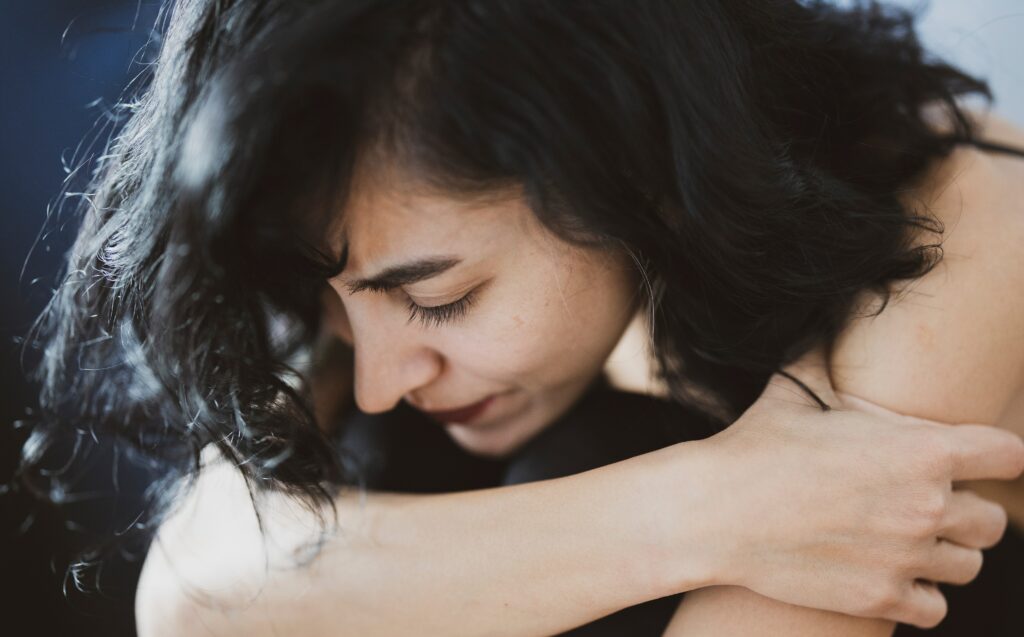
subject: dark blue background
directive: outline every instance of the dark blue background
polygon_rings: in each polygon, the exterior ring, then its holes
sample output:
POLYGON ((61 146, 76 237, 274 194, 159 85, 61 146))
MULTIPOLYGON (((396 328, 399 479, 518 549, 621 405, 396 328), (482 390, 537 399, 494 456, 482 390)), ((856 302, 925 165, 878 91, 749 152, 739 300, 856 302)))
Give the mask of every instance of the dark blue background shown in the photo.
MULTIPOLYGON (((75 229, 75 216, 68 213, 64 232, 50 234, 27 255, 44 222, 48 204, 55 203, 65 176, 61 158, 70 163, 80 142, 100 135, 91 153, 99 152, 111 128, 102 124, 131 78, 143 69, 132 61, 148 42, 159 7, 157 2, 68 0, 12 1, 0 5, 0 284, 0 367, 0 482, 6 483, 12 475, 24 433, 9 426, 32 406, 35 392, 23 375, 15 339, 25 333, 52 290, 58 265, 75 229)), ((134 635, 132 592, 139 561, 115 559, 101 580, 102 593, 62 593, 64 571, 72 555, 134 510, 143 481, 137 472, 123 472, 119 494, 88 499, 60 510, 37 505, 20 493, 0 495, 0 634, 16 637, 23 635, 134 635)), ((83 482, 89 487, 110 485, 110 468, 99 461, 83 482)))

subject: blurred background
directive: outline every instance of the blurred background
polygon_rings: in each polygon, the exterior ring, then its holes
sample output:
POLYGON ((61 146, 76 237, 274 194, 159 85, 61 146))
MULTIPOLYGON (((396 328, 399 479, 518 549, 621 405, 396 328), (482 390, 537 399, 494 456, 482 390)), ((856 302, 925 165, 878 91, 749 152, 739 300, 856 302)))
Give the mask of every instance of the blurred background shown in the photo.
MULTIPOLYGON (((46 301, 63 254, 75 233, 73 214, 60 229, 36 242, 48 209, 57 206, 62 182, 83 160, 99 152, 117 122, 117 104, 130 80, 141 72, 156 50, 151 38, 160 2, 133 0, 1 0, 0 5, 0 176, 3 196, 0 205, 0 296, 11 301, 0 319, 0 485, 10 480, 24 434, 12 425, 32 409, 34 390, 22 372, 18 341, 46 301)), ((125 528, 137 512, 147 474, 128 464, 118 469, 116 492, 110 466, 101 453, 84 479, 89 495, 58 510, 41 509, 21 494, 0 494, 0 571, 4 593, 0 594, 0 635, 133 636, 132 591, 140 563, 129 555, 111 562, 102 574, 101 593, 78 594, 64 570, 73 555, 92 540, 125 528)), ((895 4, 923 10, 919 29, 930 50, 991 81, 998 112, 1024 125, 1024 1, 1017 0, 935 0, 931 3, 899 0, 895 4)))
MULTIPOLYGON (((48 207, 56 206, 63 180, 85 157, 97 153, 115 125, 112 109, 129 80, 140 72, 147 57, 143 51, 155 22, 159 3, 134 0, 1 0, 0 5, 0 171, 3 197, 0 201, 0 298, 7 299, 0 319, 0 483, 6 483, 12 475, 25 433, 10 426, 32 408, 35 393, 21 372, 18 341, 48 299, 60 261, 74 236, 74 199, 66 204, 68 224, 59 232, 38 238, 48 207)), ((102 576, 102 593, 76 594, 73 579, 64 577, 70 559, 94 540, 126 527, 138 509, 145 476, 128 465, 118 471, 120 489, 115 491, 108 452, 97 455, 79 486, 84 495, 58 510, 38 506, 24 494, 0 494, 0 589, 0 635, 12 637, 81 635, 118 637, 135 634, 131 597, 140 561, 112 560, 102 576)))

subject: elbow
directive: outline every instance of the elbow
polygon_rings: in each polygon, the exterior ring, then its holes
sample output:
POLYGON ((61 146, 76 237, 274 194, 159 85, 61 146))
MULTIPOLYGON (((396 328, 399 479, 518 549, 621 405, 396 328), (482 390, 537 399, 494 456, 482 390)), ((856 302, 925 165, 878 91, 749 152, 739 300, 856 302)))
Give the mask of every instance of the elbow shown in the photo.
POLYGON ((294 606, 267 592, 281 582, 267 580, 265 562, 250 551, 234 553, 217 543, 204 545, 190 536, 188 542, 174 532, 173 524, 165 527, 149 549, 139 580, 134 600, 136 629, 138 637, 261 637, 280 634, 292 634, 290 628, 297 626, 294 606), (276 617, 275 626, 268 625, 268 617, 276 617))
MULTIPOLYGON (((205 468, 192 488, 185 493, 161 523, 146 558, 136 591, 135 604, 137 634, 141 637, 200 637, 212 635, 219 637, 259 637, 282 634, 308 634, 308 608, 301 593, 309 586, 308 576, 280 566, 292 566, 294 545, 305 546, 284 531, 280 520, 291 520, 280 510, 266 509, 264 518, 277 533, 269 543, 261 528, 246 486, 239 473, 230 464, 205 468)), ((296 532, 302 540, 307 536, 296 532)))
POLYGON ((177 635, 201 635, 196 626, 189 625, 190 619, 195 615, 181 586, 176 585, 173 574, 167 567, 166 561, 158 555, 159 551, 155 546, 147 557, 135 595, 135 620, 138 637, 171 637, 177 635))
POLYGON ((207 593, 201 594, 187 585, 181 574, 173 568, 161 547, 154 544, 147 556, 136 591, 134 604, 136 629, 138 637, 200 637, 208 635, 227 637, 238 633, 217 620, 211 611, 221 605, 207 593))
POLYGON ((266 633, 253 629, 255 605, 244 603, 251 600, 253 589, 264 583, 259 571, 265 564, 262 537, 244 483, 233 467, 215 465, 204 469, 190 489, 181 493, 179 499, 162 520, 146 557, 135 594, 135 620, 138 637, 201 637, 209 635, 257 637, 266 633))
POLYGON ((150 548, 145 560, 136 590, 134 603, 137 637, 204 637, 208 636, 227 637, 259 637, 264 634, 259 630, 253 630, 250 605, 237 603, 245 591, 241 584, 245 579, 241 570, 223 562, 216 562, 208 553, 202 552, 195 556, 183 552, 176 542, 162 542, 159 535, 150 548))

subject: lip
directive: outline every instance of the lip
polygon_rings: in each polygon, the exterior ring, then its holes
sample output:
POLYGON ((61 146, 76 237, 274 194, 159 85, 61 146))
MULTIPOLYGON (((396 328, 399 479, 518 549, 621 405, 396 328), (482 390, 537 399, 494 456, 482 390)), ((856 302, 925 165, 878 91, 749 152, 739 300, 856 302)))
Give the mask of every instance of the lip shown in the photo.
POLYGON ((468 424, 480 417, 497 396, 491 395, 475 403, 454 409, 448 410, 431 411, 423 410, 425 414, 436 420, 447 424, 451 423, 464 424, 468 424))

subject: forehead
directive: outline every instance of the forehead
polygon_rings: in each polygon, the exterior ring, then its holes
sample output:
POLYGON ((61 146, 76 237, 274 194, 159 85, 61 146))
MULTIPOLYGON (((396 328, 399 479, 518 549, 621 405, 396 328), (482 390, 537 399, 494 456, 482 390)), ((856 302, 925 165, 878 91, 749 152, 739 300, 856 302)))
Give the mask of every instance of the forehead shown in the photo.
POLYGON ((399 262, 441 254, 465 256, 509 246, 532 235, 537 225, 536 218, 517 188, 471 197, 446 195, 393 171, 369 177, 365 173, 353 179, 348 198, 331 233, 337 243, 332 248, 340 251, 343 246, 348 248, 347 274, 364 274, 399 262))

